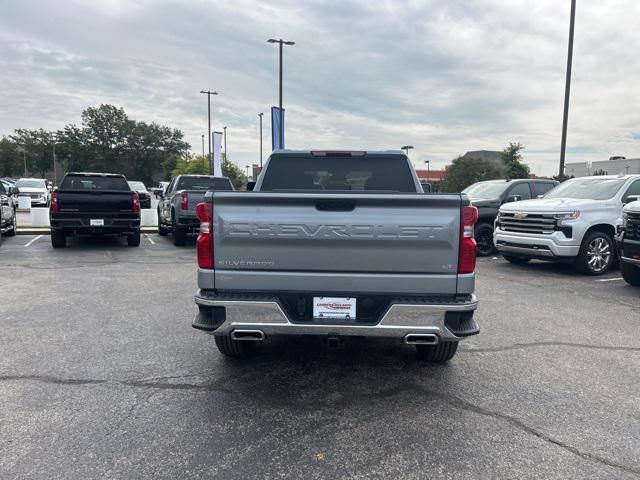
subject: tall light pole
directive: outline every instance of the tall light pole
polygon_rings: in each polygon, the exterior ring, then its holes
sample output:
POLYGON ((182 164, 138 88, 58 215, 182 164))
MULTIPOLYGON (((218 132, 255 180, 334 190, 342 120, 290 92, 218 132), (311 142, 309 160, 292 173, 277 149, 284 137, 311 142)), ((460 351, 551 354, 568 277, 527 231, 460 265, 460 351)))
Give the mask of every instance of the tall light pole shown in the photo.
POLYGON ((20 153, 23 153, 24 171, 24 177, 28 177, 27 171, 26 152, 26 148, 24 145, 18 144, 16 147, 16 151, 20 153))
POLYGON ((251 166, 247 165, 245 166, 246 170, 247 174, 246 172, 247 179, 251 178, 249 176, 249 171, 250 167, 251 166))
POLYGON ((284 148, 284 134, 283 130, 284 126, 283 115, 283 45, 295 45, 295 42, 291 41, 286 41, 282 39, 270 39, 266 41, 269 43, 279 43, 279 144, 280 148, 284 148))
POLYGON ((226 134, 227 128, 225 125, 223 128, 223 132, 224 146, 225 160, 228 160, 227 151, 227 136, 226 134))
POLYGON ((260 146, 260 166, 262 169, 263 159, 263 147, 262 124, 262 120, 263 114, 262 112, 258 114, 259 118, 259 122, 260 128, 259 126, 260 146))
POLYGON ((401 147, 401 150, 405 150, 407 157, 410 149, 414 149, 414 146, 410 145, 406 145, 401 147))
POLYGON ((202 155, 204 158, 205 154, 204 139, 205 135, 203 134, 201 135, 202 139, 202 155))
POLYGON ((569 105, 572 63, 574 33, 576 2, 576 0, 571 0, 570 26, 568 48, 566 77, 563 118, 562 133, 560 158, 559 173, 559 178, 564 177, 564 175, 566 143, 569 105))
POLYGON ((428 160, 426 160, 423 162, 427 164, 427 181, 431 180, 430 179, 430 161, 428 160))
POLYGON ((206 94, 208 99, 208 147, 209 159, 210 173, 213 174, 212 154, 211 145, 211 139, 212 141, 211 134, 211 95, 218 95, 218 93, 214 91, 208 91, 201 90, 200 93, 202 94, 206 94))

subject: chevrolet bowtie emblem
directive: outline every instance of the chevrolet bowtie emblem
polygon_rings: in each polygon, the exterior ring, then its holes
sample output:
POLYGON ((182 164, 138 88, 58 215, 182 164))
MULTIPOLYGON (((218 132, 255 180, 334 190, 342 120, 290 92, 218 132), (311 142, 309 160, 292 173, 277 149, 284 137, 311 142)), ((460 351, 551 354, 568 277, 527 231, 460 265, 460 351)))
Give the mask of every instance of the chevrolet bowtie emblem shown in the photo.
POLYGON ((527 217, 527 214, 525 213, 519 212, 514 214, 514 218, 521 220, 527 217))

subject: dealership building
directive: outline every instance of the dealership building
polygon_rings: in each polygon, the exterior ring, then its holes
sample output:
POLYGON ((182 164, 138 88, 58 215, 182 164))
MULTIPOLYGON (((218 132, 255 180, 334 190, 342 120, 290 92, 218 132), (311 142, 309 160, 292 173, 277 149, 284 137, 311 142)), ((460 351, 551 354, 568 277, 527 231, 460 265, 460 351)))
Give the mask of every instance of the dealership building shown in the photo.
POLYGON ((565 174, 568 176, 578 177, 591 176, 596 172, 604 172, 604 174, 613 175, 636 174, 640 174, 640 158, 611 157, 609 160, 588 162, 570 163, 565 165, 565 174))

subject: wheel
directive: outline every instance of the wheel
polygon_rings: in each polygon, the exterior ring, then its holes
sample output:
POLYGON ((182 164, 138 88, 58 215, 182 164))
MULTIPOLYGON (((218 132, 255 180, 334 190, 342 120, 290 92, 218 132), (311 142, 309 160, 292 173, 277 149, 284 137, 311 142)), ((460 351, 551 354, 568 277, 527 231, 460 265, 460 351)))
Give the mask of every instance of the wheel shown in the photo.
POLYGON ((127 243, 129 247, 136 247, 140 245, 141 238, 140 233, 136 233, 138 234, 128 235, 127 238, 127 243))
POLYGON ((477 252, 479 256, 488 256, 496 252, 493 239, 493 233, 494 231, 493 226, 487 223, 478 223, 475 228, 475 234, 474 234, 477 245, 477 252))
POLYGON ((162 236, 166 236, 168 234, 168 230, 162 223, 159 210, 158 211, 158 235, 162 236))
POLYGON ((60 231, 52 230, 51 233, 51 239, 52 247, 55 248, 62 248, 66 247, 66 235, 64 232, 60 231))
POLYGON ((503 254, 503 258, 509 262, 518 265, 524 265, 528 263, 531 259, 530 258, 514 256, 506 254, 503 254))
POLYGON ((621 274, 625 281, 631 285, 636 286, 640 286, 640 267, 638 267, 623 261, 621 261, 620 266, 621 274))
POLYGON ((234 340, 228 335, 221 336, 217 335, 215 337, 215 342, 218 349, 223 355, 236 358, 247 358, 253 356, 257 353, 259 346, 259 342, 249 341, 240 341, 234 340))
POLYGON ((614 252, 614 245, 610 236, 604 232, 596 231, 585 234, 578 256, 575 261, 575 267, 581 272, 588 275, 601 275, 607 272, 610 268, 615 259, 614 252))
POLYGON ((5 235, 5 236, 10 237, 15 236, 17 232, 17 218, 15 212, 14 213, 13 220, 12 222, 11 229, 6 232, 5 235))
POLYGON ((455 355, 457 351, 458 345, 458 341, 442 341, 435 345, 416 345, 417 354, 419 359, 437 363, 443 363, 452 359, 455 355))
POLYGON ((174 216, 172 216, 172 226, 174 241, 174 246, 184 246, 186 243, 186 236, 187 238, 186 228, 177 226, 176 221, 174 216))

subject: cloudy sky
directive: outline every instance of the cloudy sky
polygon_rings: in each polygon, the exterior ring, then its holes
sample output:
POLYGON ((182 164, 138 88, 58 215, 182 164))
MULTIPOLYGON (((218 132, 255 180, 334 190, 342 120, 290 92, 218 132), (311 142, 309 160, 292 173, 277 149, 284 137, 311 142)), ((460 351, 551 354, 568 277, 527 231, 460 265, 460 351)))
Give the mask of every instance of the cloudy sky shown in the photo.
MULTIPOLYGON (((285 106, 287 110, 287 148, 389 149, 412 143, 416 148, 411 154, 416 166, 430 159, 432 168, 439 168, 467 150, 500 150, 511 140, 525 144, 525 158, 536 174, 555 174, 559 155, 570 0, 528 0, 298 1, 212 0, 140 1, 2 0, 0 19, 0 134, 10 134, 14 128, 60 128, 67 123, 79 123, 80 112, 87 106, 110 103, 123 107, 132 118, 163 123, 182 130, 196 153, 201 150, 201 134, 206 132, 206 96, 197 93, 202 89, 217 90, 221 95, 214 97, 213 124, 216 130, 227 125, 229 157, 241 165, 259 161, 258 112, 265 112, 264 146, 270 150, 269 106, 277 104, 277 47, 264 42, 271 37, 293 40, 297 45, 285 49, 285 106)), ((639 2, 635 0, 578 0, 567 161, 600 160, 613 155, 640 156, 640 63, 639 2)))

